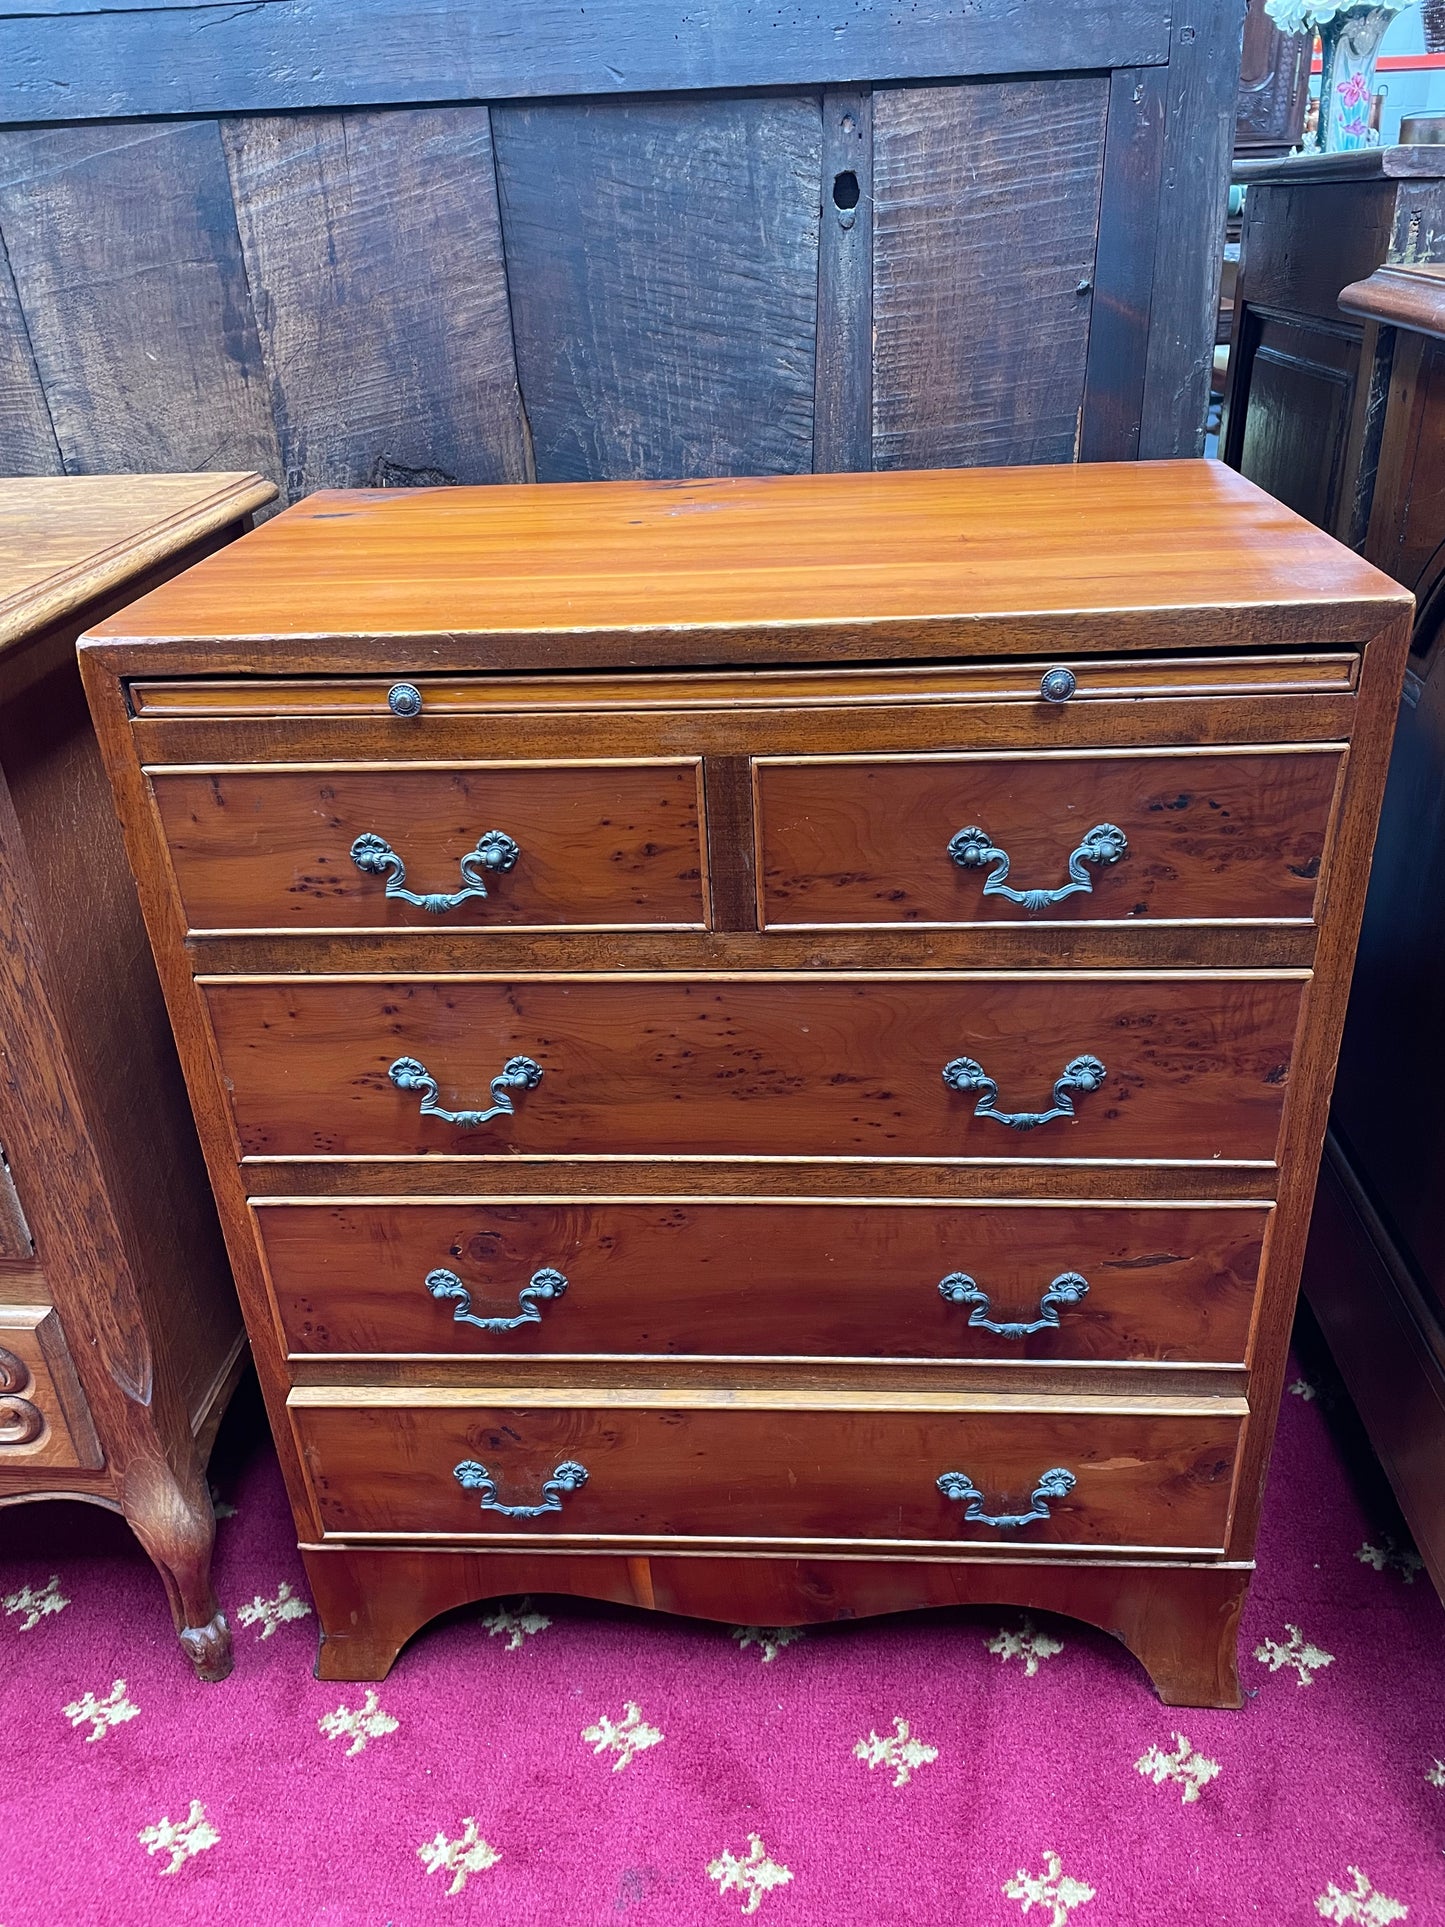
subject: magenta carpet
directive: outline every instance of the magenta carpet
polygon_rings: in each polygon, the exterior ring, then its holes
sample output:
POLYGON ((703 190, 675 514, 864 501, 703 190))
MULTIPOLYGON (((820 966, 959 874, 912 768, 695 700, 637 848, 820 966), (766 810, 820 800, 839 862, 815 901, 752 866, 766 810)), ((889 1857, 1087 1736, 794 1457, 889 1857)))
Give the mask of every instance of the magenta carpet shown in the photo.
POLYGON ((73 1506, 11 1509, 0 1549, 0 1919, 5 1927, 202 1923, 241 1927, 409 1927, 426 1922, 713 1927, 752 1917, 767 1927, 1108 1927, 1117 1922, 1272 1927, 1277 1923, 1445 1924, 1445 1619, 1424 1575, 1357 1491, 1328 1388, 1288 1395, 1242 1651, 1249 1702, 1238 1714, 1163 1709, 1132 1660, 1104 1636, 1066 1622, 950 1612, 790 1634, 705 1626, 549 1600, 485 1605, 424 1632, 377 1690, 313 1681, 314 1627, 276 1471, 249 1407, 229 1427, 219 1459, 219 1587, 237 1633, 237 1671, 224 1686, 194 1686, 172 1648, 157 1580, 114 1520, 73 1506))

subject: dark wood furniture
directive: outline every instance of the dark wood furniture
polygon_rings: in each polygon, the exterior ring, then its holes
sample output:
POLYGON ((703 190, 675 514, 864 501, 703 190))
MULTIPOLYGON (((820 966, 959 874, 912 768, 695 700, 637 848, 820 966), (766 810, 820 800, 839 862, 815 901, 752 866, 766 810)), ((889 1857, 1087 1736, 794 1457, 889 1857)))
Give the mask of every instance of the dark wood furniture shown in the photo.
POLYGON ((1445 941, 1445 839, 1439 819, 1445 771, 1445 268, 1386 266, 1342 294, 1342 307, 1364 327, 1365 353, 1389 373, 1389 391, 1365 545, 1368 557, 1416 593, 1419 609, 1406 675, 1326 1154, 1305 1271, 1307 1294, 1390 1479, 1435 1588, 1445 1597, 1445 1141, 1434 1098, 1445 1076, 1445 1009, 1440 988, 1445 941))
POLYGON ((1309 95, 1309 81, 1313 36, 1283 33, 1265 11, 1265 0, 1249 0, 1244 23, 1234 141, 1235 161, 1283 156, 1300 143, 1309 95))
POLYGON ((292 500, 320 487, 681 476, 1165 456, 1199 453, 1214 335, 1219 245, 1238 82, 1243 0, 1200 0, 1183 14, 1144 0, 925 0, 894 13, 868 0, 832 4, 594 0, 586 6, 357 0, 346 6, 67 3, 0 15, 0 422, 11 467, 33 473, 226 466, 261 470, 292 500))
POLYGON ((230 1637, 209 1579, 214 1520, 204 1472, 210 1441, 244 1357, 244 1333, 118 825, 80 687, 74 640, 84 627, 235 538, 274 489, 254 475, 0 481, 0 1202, 0 1507, 38 1498, 80 1498, 123 1513, 161 1573, 182 1647, 204 1680, 230 1671, 230 1637))
POLYGON ((91 632, 81 659, 229 1239, 321 1621, 323 1677, 376 1679, 428 1617, 469 1600, 531 1588, 777 1625, 949 1602, 1000 1601, 1076 1614, 1121 1636, 1171 1703, 1239 1704, 1235 1646, 1409 621, 1404 592, 1218 464, 1193 463, 314 498, 91 632))
POLYGON ((1365 537, 1390 373, 1372 352, 1362 359, 1362 322, 1339 308, 1340 291, 1388 261, 1445 259, 1445 147, 1420 145, 1237 164, 1233 178, 1247 186, 1221 454, 1225 460, 1319 526, 1356 548, 1365 537))

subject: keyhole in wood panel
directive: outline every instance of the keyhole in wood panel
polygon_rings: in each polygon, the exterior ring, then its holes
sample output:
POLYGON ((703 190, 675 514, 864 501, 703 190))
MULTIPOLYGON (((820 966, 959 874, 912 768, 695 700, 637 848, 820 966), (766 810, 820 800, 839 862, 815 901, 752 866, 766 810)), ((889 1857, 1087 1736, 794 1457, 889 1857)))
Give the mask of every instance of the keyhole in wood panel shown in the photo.
POLYGON ((857 207, 860 197, 860 189, 857 174, 852 170, 843 170, 836 175, 832 187, 832 197, 835 207, 841 211, 851 211, 857 207))

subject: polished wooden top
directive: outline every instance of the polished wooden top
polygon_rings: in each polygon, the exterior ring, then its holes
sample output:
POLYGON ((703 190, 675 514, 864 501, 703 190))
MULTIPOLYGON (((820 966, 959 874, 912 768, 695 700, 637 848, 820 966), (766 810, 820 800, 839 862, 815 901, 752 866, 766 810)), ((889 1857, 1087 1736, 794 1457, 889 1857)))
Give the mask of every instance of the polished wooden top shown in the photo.
POLYGON ((98 595, 147 570, 200 537, 233 522, 275 496, 275 486, 254 473, 209 473, 73 477, 0 478, 0 649, 10 647, 98 595))
POLYGON ((758 634, 913 620, 1307 605, 1324 633, 1339 605, 1367 605, 1375 626, 1406 599, 1396 584, 1231 470, 1215 462, 1174 462, 633 483, 317 493, 98 626, 96 637, 296 639, 302 661, 307 637, 408 637, 638 635, 746 627, 758 634))
POLYGON ((1374 322, 1445 337, 1445 265, 1420 263, 1408 265, 1384 264, 1367 277, 1346 287, 1339 296, 1340 310, 1374 322))

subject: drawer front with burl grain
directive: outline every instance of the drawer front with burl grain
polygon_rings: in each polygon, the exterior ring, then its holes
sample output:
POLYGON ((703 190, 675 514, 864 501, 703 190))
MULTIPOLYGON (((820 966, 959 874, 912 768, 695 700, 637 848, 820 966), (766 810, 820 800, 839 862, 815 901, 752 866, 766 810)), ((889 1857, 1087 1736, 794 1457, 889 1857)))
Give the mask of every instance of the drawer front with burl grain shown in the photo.
POLYGON ((153 768, 148 775, 187 925, 191 931, 405 930, 444 927, 698 929, 706 924, 699 760, 643 761, 153 768))
POLYGON ((1105 1400, 1039 1410, 996 1401, 993 1409, 806 1409, 778 1400, 746 1408, 668 1393, 651 1402, 577 1392, 565 1408, 521 1395, 504 1403, 486 1394, 397 1394, 362 1387, 348 1395, 299 1388, 288 1403, 324 1530, 331 1536, 394 1534, 456 1538, 505 1533, 547 1538, 790 1541, 1152 1549, 1215 1554, 1224 1548, 1243 1409, 1238 1400, 1197 1401, 1189 1409, 1109 1409, 1105 1400))
POLYGON ((259 1202, 252 1209, 288 1348, 295 1355, 429 1354, 478 1359, 533 1355, 681 1356, 1243 1364, 1270 1208, 1263 1205, 968 1204, 664 1199, 508 1199, 452 1202, 361 1201, 259 1202))
POLYGON ((913 924, 993 924, 1035 919, 1045 922, 1310 922, 1315 914, 1345 751, 1338 747, 1258 750, 760 759, 754 764, 760 923, 766 927, 913 924))
POLYGON ((1288 974, 818 974, 693 977, 660 976, 202 979, 242 1155, 260 1157, 529 1154, 1191 1161, 1270 1164, 1275 1157, 1304 981, 1288 974))

